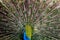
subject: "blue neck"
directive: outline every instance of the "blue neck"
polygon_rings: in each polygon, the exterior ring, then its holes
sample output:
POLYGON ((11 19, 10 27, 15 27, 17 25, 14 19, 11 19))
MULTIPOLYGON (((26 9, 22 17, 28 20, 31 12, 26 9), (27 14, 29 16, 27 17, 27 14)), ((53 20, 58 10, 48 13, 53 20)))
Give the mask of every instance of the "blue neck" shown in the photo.
POLYGON ((24 32, 24 40, 30 40, 30 38, 26 36, 26 32, 24 32))

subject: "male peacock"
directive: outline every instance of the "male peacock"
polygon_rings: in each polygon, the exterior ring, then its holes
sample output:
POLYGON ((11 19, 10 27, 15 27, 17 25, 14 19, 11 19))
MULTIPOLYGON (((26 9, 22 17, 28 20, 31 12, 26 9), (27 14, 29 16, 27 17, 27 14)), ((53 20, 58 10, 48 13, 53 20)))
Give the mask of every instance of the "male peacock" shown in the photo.
POLYGON ((60 0, 0 0, 0 40, 60 40, 60 0))

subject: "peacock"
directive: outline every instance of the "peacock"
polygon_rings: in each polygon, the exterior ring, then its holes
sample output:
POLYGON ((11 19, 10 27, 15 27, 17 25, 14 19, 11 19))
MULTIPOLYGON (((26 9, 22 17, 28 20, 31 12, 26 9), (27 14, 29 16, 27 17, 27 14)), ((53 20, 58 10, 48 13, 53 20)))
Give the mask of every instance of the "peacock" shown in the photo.
POLYGON ((60 40, 60 0, 0 0, 0 40, 60 40))

